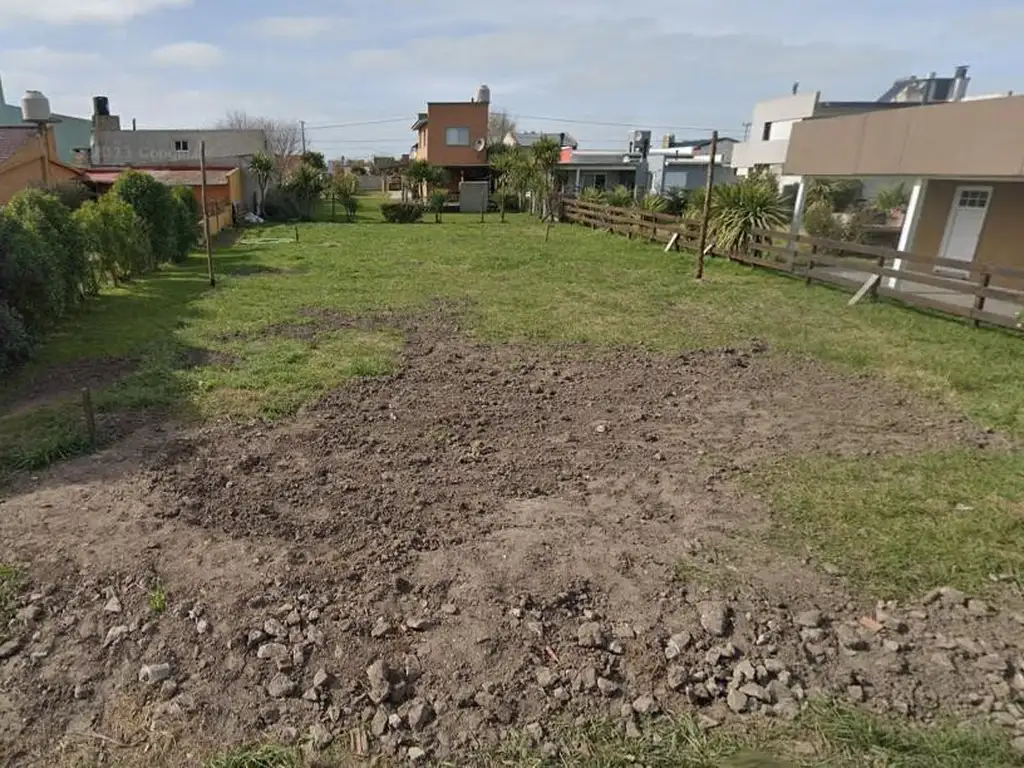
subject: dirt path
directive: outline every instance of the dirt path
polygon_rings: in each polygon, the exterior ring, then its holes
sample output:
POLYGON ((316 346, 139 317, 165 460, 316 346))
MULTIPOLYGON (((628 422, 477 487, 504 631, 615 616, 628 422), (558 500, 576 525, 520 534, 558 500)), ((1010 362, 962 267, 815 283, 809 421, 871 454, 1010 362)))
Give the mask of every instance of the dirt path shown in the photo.
POLYGON ((407 332, 405 362, 398 376, 354 383, 280 426, 246 425, 181 432, 146 428, 112 449, 21 481, 0 507, 0 562, 24 564, 27 577, 0 659, 0 753, 9 765, 78 765, 113 755, 124 765, 191 765, 228 745, 258 741, 360 744, 375 752, 446 757, 492 744, 510 727, 524 728, 543 744, 545 724, 568 715, 610 714, 632 728, 634 715, 699 707, 708 724, 741 717, 794 717, 807 697, 824 692, 925 721, 944 713, 1024 730, 1024 714, 1012 698, 1024 689, 1015 605, 995 610, 950 591, 918 606, 861 603, 818 567, 782 557, 760 541, 769 524, 767 508, 734 480, 763 461, 785 455, 895 453, 990 439, 966 422, 865 378, 840 376, 813 362, 778 359, 758 345, 665 358, 633 350, 531 349, 472 344, 440 313, 418 318, 381 318, 407 332))

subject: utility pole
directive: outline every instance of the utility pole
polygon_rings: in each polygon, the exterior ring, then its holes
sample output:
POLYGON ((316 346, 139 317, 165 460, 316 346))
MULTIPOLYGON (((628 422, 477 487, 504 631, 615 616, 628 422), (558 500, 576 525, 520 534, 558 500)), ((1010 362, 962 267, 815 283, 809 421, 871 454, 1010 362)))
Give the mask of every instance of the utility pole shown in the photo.
POLYGON ((743 123, 742 125, 744 129, 744 134, 743 141, 749 141, 750 130, 752 126, 752 123, 748 121, 743 123))
POLYGON ((718 130, 712 132, 706 182, 705 197, 700 230, 699 245, 697 257, 696 279, 702 279, 704 270, 705 251, 707 247, 709 225, 711 210, 715 163, 718 144, 718 130))
POLYGON ((203 219, 204 235, 207 257, 209 281, 211 287, 215 287, 215 280, 212 247, 209 222, 208 217, 209 215, 207 193, 206 152, 205 140, 201 140, 200 145, 201 194, 203 213, 203 219))
POLYGON ((306 150, 306 122, 303 120, 300 121, 301 137, 301 145, 302 153, 305 154, 306 150))

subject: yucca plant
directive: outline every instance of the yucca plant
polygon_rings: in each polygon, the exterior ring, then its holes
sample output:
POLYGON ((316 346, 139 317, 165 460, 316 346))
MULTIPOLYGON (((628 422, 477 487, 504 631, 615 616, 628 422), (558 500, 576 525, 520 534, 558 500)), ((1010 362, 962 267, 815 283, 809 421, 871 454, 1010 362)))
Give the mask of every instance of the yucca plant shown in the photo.
POLYGON ((910 193, 905 184, 899 183, 894 186, 880 189, 876 193, 872 202, 875 208, 880 211, 890 214, 896 212, 905 211, 909 203, 910 193))
POLYGON ((687 205, 688 195, 686 190, 675 188, 670 188, 664 198, 666 205, 664 210, 667 213, 678 216, 682 214, 687 205))
POLYGON ((753 229, 779 229, 787 223, 788 217, 781 194, 776 187, 756 181, 744 180, 738 183, 713 187, 710 226, 717 248, 726 253, 733 253, 745 249, 751 241, 753 229))
POLYGON ((667 207, 666 199, 662 196, 657 194, 653 194, 644 197, 639 205, 644 211, 659 212, 664 212, 667 207))
POLYGON ((615 207, 630 207, 633 202, 633 193, 623 185, 618 185, 606 193, 606 201, 608 205, 615 207))
POLYGON ((595 187, 584 187, 579 194, 579 200, 583 202, 597 204, 606 204, 606 199, 604 191, 595 187))

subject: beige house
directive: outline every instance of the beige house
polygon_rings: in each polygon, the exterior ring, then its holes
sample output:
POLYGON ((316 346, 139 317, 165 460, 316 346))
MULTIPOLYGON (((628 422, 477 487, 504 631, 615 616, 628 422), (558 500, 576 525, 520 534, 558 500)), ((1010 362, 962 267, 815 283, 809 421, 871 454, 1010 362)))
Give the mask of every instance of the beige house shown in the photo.
MULTIPOLYGON (((1024 96, 1009 96, 802 121, 793 126, 784 167, 786 174, 802 177, 793 226, 800 226, 807 180, 816 177, 903 177, 912 191, 898 246, 899 250, 955 262, 934 268, 942 276, 966 278, 978 275, 978 264, 1024 269, 1024 96)), ((991 284, 1024 290, 1020 279, 995 275, 991 284)))

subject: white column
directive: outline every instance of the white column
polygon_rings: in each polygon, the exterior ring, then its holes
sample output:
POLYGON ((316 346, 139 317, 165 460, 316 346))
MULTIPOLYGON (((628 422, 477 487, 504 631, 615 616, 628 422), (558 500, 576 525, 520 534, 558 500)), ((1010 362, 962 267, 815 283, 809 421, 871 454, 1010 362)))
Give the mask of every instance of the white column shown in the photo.
POLYGON ((807 193, 807 179, 801 176, 796 196, 790 230, 791 234, 795 236, 791 241, 790 245, 790 249, 795 251, 797 247, 796 236, 801 233, 807 193))
MULTIPOLYGON (((927 180, 920 178, 914 182, 899 239, 897 250, 903 252, 911 252, 913 248, 927 187, 927 180)), ((895 290, 897 286, 897 278, 891 277, 886 279, 886 287, 895 290)), ((902 259, 895 258, 891 268, 897 271, 902 268, 902 259)))
POLYGON ((577 166, 576 172, 575 185, 577 196, 581 189, 581 168, 577 166))

